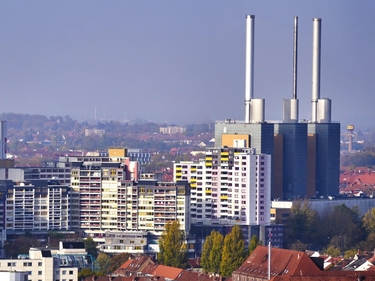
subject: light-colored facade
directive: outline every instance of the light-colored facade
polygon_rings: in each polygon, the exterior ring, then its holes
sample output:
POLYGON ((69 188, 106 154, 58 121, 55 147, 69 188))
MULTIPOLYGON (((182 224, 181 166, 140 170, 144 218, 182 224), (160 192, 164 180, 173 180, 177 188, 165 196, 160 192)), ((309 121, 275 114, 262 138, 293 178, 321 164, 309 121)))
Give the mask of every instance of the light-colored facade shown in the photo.
POLYGON ((0 259, 0 270, 21 271, 27 272, 28 278, 27 280, 34 281, 55 281, 59 280, 74 281, 78 280, 78 268, 74 267, 64 267, 60 266, 60 262, 58 258, 52 257, 50 250, 31 248, 29 251, 29 258, 19 259, 0 259))
POLYGON ((254 149, 234 148, 222 147, 224 148, 215 148, 207 150, 205 159, 198 162, 187 162, 175 163, 174 168, 175 172, 174 177, 175 180, 188 180, 191 185, 191 221, 193 224, 214 225, 265 225, 270 223, 270 213, 271 159, 269 155, 261 154, 256 154, 254 149))
POLYGON ((101 137, 105 134, 105 130, 103 129, 85 129, 85 135, 86 137, 91 136, 96 136, 101 137))
POLYGON ((159 182, 156 180, 141 180, 136 183, 123 181, 121 187, 119 187, 118 209, 117 213, 118 227, 115 229, 108 229, 102 228, 101 232, 92 230, 93 229, 84 231, 95 238, 93 239, 101 243, 100 248, 103 252, 111 253, 118 253, 122 252, 155 254, 159 251, 158 240, 161 234, 165 229, 165 225, 176 220, 180 221, 180 229, 189 232, 190 228, 190 189, 187 181, 177 181, 176 183, 166 182, 159 182))
POLYGON ((184 133, 186 130, 186 128, 181 126, 167 126, 165 127, 160 127, 160 133, 165 134, 171 134, 184 133))
POLYGON ((147 245, 147 232, 141 231, 114 231, 110 232, 105 232, 105 242, 99 246, 101 251, 107 253, 122 253, 124 252, 134 254, 140 254, 145 252, 147 245))
POLYGON ((8 232, 14 232, 27 230, 34 231, 63 230, 68 230, 74 227, 75 222, 71 215, 77 212, 78 205, 71 204, 72 192, 70 186, 54 185, 49 185, 48 181, 39 180, 35 181, 17 183, 9 180, 4 180, 0 182, 0 189, 3 194, 3 198, 6 198, 5 205, 5 222, 4 229, 8 232))
POLYGON ((28 275, 27 272, 21 271, 0 271, 0 280, 5 281, 24 281, 29 279, 27 279, 28 275))

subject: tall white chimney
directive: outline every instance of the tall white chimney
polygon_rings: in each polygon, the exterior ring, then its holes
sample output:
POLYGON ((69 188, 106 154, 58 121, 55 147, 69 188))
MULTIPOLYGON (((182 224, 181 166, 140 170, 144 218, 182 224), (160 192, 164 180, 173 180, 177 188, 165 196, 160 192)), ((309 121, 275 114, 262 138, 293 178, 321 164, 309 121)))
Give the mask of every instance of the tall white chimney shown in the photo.
POLYGON ((297 99, 297 69, 298 51, 298 18, 296 15, 294 18, 294 23, 293 50, 293 98, 292 96, 293 99, 297 99))
POLYGON ((245 123, 250 123, 250 104, 251 100, 254 96, 254 33, 255 15, 247 15, 246 18, 246 55, 245 88, 245 123))
POLYGON ((297 98, 297 70, 298 48, 298 18, 296 15, 294 18, 294 25, 293 48, 293 90, 292 99, 284 99, 283 102, 283 123, 298 123, 299 109, 299 101, 297 98))
POLYGON ((313 18, 313 30, 312 63, 312 101, 311 99, 312 105, 312 122, 317 122, 317 109, 318 101, 320 98, 320 77, 321 55, 321 18, 313 18))

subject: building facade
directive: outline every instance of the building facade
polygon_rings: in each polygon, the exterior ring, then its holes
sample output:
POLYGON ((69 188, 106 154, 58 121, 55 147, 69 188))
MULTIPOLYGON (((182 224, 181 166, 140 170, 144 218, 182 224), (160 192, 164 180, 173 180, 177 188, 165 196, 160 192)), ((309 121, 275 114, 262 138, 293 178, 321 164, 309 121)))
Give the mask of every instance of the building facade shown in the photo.
POLYGON ((261 154, 256 154, 254 149, 232 148, 222 147, 224 148, 215 148, 207 150, 205 159, 198 162, 183 162, 174 164, 175 176, 175 180, 188 180, 191 185, 191 224, 216 225, 261 225, 269 223, 271 171, 271 160, 269 155, 261 154))
POLYGON ((60 260, 56 257, 52 257, 51 251, 47 249, 30 248, 29 252, 29 256, 18 259, 0 259, 0 270, 2 271, 6 270, 27 272, 28 280, 33 281, 54 281, 59 280, 74 281, 78 280, 78 268, 76 267, 60 266, 60 260))

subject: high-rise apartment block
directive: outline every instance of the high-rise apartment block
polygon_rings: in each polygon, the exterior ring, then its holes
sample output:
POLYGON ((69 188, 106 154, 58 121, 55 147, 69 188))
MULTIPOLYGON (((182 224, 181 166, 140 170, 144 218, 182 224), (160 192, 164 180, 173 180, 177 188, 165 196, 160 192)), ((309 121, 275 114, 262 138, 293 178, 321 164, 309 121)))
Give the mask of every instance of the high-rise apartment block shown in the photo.
POLYGON ((36 231, 59 230, 57 231, 74 229, 77 224, 77 222, 72 215, 78 211, 78 205, 71 204, 72 196, 72 191, 69 186, 55 185, 43 180, 38 180, 27 182, 17 183, 10 180, 0 180, 0 194, 4 207, 5 213, 3 214, 5 222, 3 228, 8 234, 26 230, 36 231))
POLYGON ((233 148, 224 147, 220 148, 213 148, 207 150, 205 159, 198 162, 183 162, 174 164, 175 176, 175 180, 189 180, 191 187, 191 220, 192 224, 214 225, 261 225, 268 224, 270 219, 269 211, 270 207, 271 167, 271 159, 269 155, 263 154, 257 154, 254 149, 233 148))
POLYGON ((146 180, 133 181, 135 176, 130 173, 125 161, 125 151, 110 149, 108 157, 87 157, 78 162, 73 162, 71 169, 71 184, 73 191, 79 194, 79 214, 77 218, 79 222, 79 228, 95 237, 101 237, 107 231, 128 230, 157 231, 162 232, 166 223, 177 219, 181 222, 183 230, 189 230, 189 191, 187 182, 168 183, 146 180))

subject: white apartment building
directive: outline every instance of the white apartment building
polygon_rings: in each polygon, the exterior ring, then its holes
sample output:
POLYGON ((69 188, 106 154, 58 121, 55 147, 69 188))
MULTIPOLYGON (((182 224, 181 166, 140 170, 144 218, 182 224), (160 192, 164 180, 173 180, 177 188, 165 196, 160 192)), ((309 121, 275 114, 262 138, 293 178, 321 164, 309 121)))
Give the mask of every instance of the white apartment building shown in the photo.
POLYGON ((70 230, 75 223, 70 214, 76 212, 77 207, 71 204, 72 193, 70 187, 65 185, 50 185, 48 181, 44 180, 35 180, 27 182, 14 182, 10 180, 0 180, 0 193, 5 202, 5 229, 7 233, 27 230, 34 231, 63 230, 70 230))
POLYGON ((256 154, 255 149, 233 148, 224 147, 208 149, 205 158, 197 162, 186 161, 174 164, 174 180, 189 180, 191 187, 191 220, 192 224, 212 225, 265 225, 270 223, 270 197, 271 175, 271 156, 263 154, 256 154))
POLYGON ((27 280, 34 281, 74 281, 78 280, 78 267, 64 267, 60 266, 59 258, 52 257, 50 250, 44 249, 30 248, 29 253, 29 257, 20 259, 0 259, 0 271, 22 271, 27 272, 28 278, 27 280))

